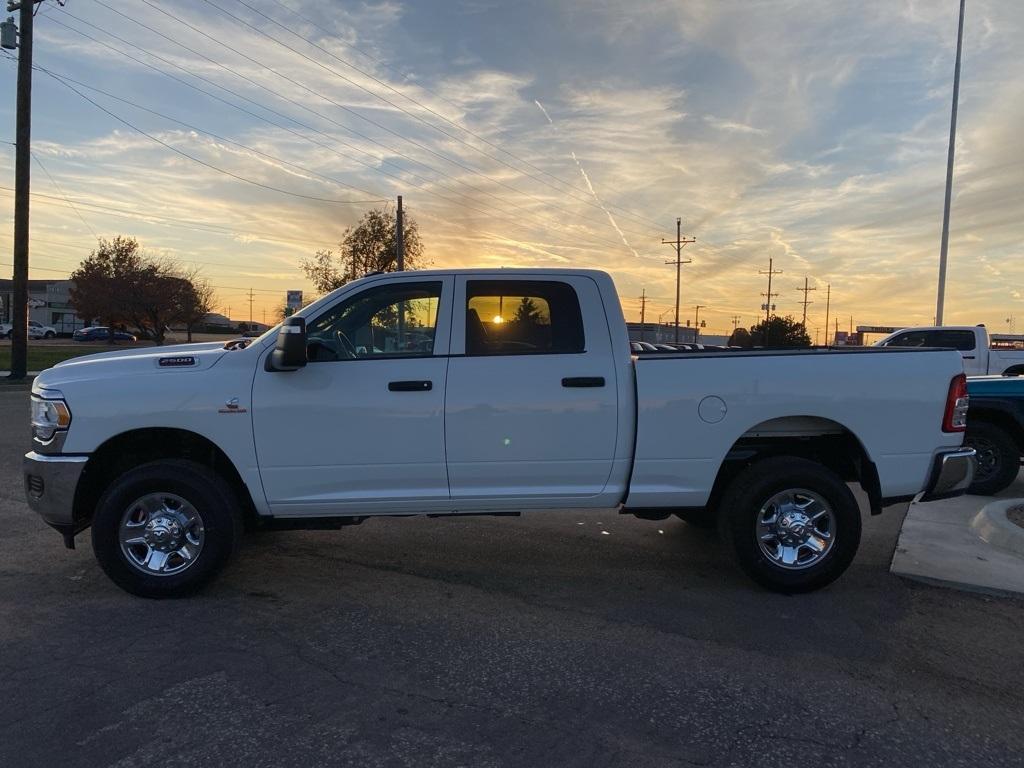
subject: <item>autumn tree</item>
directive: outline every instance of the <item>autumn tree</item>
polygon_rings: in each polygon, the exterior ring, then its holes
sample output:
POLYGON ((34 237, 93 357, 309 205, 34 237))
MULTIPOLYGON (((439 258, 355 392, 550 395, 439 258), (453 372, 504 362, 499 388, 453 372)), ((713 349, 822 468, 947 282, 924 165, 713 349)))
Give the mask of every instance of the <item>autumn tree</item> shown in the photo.
MULTIPOLYGON (((367 212, 354 227, 346 228, 337 253, 332 250, 319 250, 311 259, 301 261, 301 268, 318 292, 327 293, 350 281, 375 272, 389 272, 397 270, 396 215, 385 209, 374 209, 367 212)), ((418 269, 424 267, 423 247, 415 220, 406 212, 404 216, 404 269, 418 269)))
POLYGON ((158 345, 163 343, 167 328, 172 323, 183 322, 189 327, 208 311, 213 302, 212 287, 198 278, 197 273, 184 271, 168 260, 156 259, 144 253, 136 238, 117 236, 112 240, 100 239, 98 245, 71 275, 73 283, 70 300, 79 315, 85 318, 97 319, 112 328, 122 325, 132 326, 140 335, 149 335, 158 345))
POLYGON ((767 320, 751 327, 750 334, 753 346, 768 347, 802 348, 811 346, 811 340, 803 324, 796 320, 791 316, 782 317, 774 316, 767 320))

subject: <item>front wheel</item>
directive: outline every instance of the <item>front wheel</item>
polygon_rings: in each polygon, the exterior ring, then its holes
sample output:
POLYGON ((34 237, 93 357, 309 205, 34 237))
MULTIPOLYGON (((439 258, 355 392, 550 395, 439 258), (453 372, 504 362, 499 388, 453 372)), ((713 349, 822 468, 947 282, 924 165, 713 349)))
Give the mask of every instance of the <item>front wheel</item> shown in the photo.
POLYGON ((44 338, 48 340, 55 338, 56 334, 54 333, 56 332, 48 331, 44 333, 44 338))
POLYGON ((224 480, 204 465, 185 460, 164 460, 146 464, 126 472, 113 482, 98 503, 92 525, 92 543, 96 558, 107 575, 124 590, 143 597, 176 597, 193 593, 210 581, 235 552, 241 536, 241 516, 236 496, 224 480))
POLYGON ((724 544, 744 571, 756 582, 770 590, 786 593, 808 592, 824 587, 839 577, 851 563, 858 549, 861 535, 861 518, 859 506, 847 485, 838 475, 822 465, 798 457, 772 457, 752 464, 737 475, 724 493, 719 508, 719 528, 724 544))

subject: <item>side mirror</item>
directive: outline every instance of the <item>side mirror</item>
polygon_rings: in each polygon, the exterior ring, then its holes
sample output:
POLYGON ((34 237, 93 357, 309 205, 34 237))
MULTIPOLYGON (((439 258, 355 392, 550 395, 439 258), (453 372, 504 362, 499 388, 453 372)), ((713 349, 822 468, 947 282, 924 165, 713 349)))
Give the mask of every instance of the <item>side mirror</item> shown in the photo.
POLYGON ((301 317, 288 317, 284 321, 279 331, 274 349, 268 359, 267 369, 274 371, 295 371, 307 365, 307 340, 305 319, 301 317))

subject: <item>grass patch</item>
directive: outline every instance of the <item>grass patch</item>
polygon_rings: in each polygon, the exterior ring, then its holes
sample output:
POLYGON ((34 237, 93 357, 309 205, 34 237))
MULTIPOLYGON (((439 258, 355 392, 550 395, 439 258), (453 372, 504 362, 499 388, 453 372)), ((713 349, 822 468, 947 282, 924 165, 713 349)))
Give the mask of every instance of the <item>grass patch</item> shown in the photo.
MULTIPOLYGON (((45 345, 30 345, 27 352, 27 370, 32 371, 40 371, 50 367, 61 361, 74 357, 108 351, 112 349, 106 345, 94 344, 55 345, 47 344, 45 345)), ((0 346, 0 371, 6 371, 10 369, 11 359, 11 345, 0 346)), ((120 347, 112 347, 116 349, 120 347)))

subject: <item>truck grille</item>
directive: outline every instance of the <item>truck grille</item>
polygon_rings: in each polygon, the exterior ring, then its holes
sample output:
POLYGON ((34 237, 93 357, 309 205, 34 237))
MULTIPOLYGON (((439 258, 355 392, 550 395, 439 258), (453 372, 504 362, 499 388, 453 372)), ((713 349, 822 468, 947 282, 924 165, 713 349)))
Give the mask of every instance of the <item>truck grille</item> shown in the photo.
POLYGON ((42 477, 33 475, 27 475, 26 481, 28 493, 35 498, 41 498, 44 491, 44 483, 42 477))

